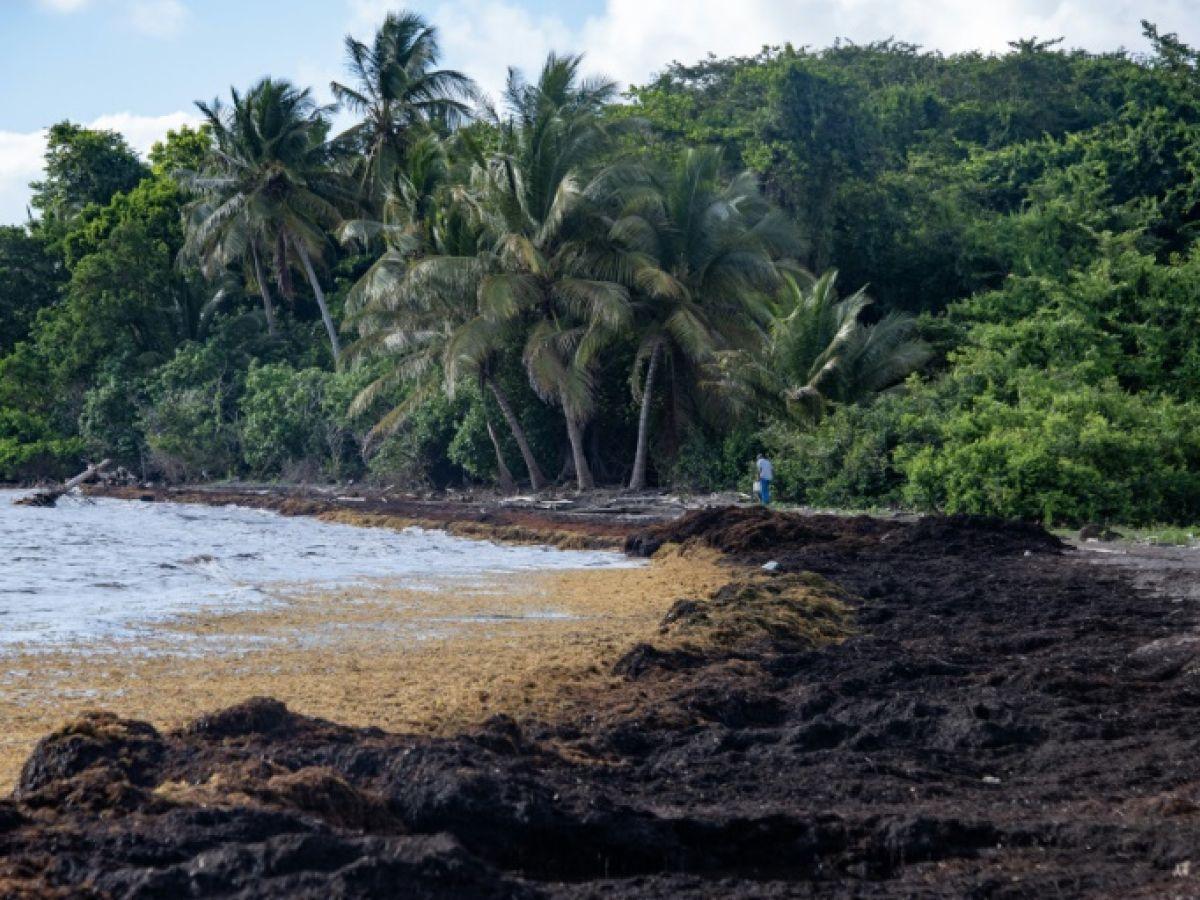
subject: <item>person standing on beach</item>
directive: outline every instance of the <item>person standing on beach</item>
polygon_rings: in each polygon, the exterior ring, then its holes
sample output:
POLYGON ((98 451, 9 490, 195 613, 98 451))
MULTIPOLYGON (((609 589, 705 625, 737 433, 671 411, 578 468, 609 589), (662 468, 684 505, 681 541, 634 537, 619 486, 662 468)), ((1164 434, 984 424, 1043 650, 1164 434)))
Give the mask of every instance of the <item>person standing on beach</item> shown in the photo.
POLYGON ((756 462, 756 468, 759 487, 760 500, 763 505, 770 505, 770 496, 771 484, 773 480, 773 467, 771 462, 764 454, 760 452, 756 462))

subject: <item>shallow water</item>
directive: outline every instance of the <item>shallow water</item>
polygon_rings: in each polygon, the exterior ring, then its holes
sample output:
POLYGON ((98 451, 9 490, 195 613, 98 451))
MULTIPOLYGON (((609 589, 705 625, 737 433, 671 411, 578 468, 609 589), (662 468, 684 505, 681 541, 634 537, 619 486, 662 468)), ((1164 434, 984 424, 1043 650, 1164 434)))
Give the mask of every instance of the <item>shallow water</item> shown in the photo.
POLYGON ((382 587, 435 588, 458 580, 469 581, 525 571, 632 565, 621 554, 499 544, 453 537, 442 532, 412 528, 401 531, 357 527, 239 507, 215 507, 66 497, 52 510, 13 505, 20 492, 0 490, 0 649, 56 649, 68 644, 108 639, 126 641, 153 633, 155 624, 186 613, 251 609, 273 604, 300 586, 319 591, 360 583, 378 583, 382 587))

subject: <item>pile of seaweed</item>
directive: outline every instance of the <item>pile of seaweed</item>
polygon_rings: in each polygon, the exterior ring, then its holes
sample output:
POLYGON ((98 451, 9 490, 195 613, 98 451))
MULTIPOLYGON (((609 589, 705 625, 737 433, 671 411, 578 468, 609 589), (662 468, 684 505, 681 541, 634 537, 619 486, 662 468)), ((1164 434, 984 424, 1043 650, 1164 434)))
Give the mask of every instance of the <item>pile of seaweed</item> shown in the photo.
POLYGON ((760 510, 705 510, 630 539, 641 553, 663 542, 695 541, 724 550, 734 562, 730 583, 711 597, 681 598, 660 627, 621 659, 610 685, 565 701, 556 720, 518 722, 500 715, 454 738, 407 736, 341 726, 295 714, 271 699, 255 699, 169 733, 101 712, 70 724, 39 743, 11 799, 0 803, 0 895, 151 897, 222 896, 352 897, 999 896, 1194 896, 1200 861, 1200 649, 1194 611, 1168 597, 1142 594, 1113 570, 1087 564, 1036 527, 957 517, 906 522, 784 516, 760 510))

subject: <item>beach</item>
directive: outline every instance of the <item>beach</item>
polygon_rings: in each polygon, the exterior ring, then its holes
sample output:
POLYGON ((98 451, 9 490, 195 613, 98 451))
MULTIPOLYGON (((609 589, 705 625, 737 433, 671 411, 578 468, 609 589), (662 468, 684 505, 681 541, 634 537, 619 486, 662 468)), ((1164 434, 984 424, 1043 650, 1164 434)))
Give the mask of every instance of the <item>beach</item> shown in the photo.
MULTIPOLYGON (((1117 896, 1189 895, 1192 851, 1200 839, 1200 795, 1194 770, 1200 625, 1191 600, 1198 570, 1196 553, 1114 544, 1069 545, 1034 524, 970 517, 884 518, 786 514, 757 508, 711 507, 641 527, 592 515, 588 540, 605 537, 648 565, 515 574, 447 590, 339 589, 261 608, 175 619, 175 638, 241 646, 237 653, 171 659, 62 659, 21 709, 62 706, 22 721, 30 737, 46 727, 0 810, 0 890, 16 895, 169 896, 193 892, 279 896, 395 893, 493 897, 898 895, 1117 896)), ((515 526, 475 507, 442 503, 441 512, 479 532, 515 526)), ((522 535, 571 532, 569 512, 526 514, 522 535)), ((345 514, 310 496, 289 498, 313 515, 345 514)))
POLYGON ((352 724, 423 733, 445 732, 499 714, 522 715, 546 711, 561 685, 587 679, 603 679, 626 646, 650 630, 679 596, 705 596, 728 578, 711 552, 694 551, 685 557, 671 551, 639 566, 515 572, 440 580, 434 572, 406 579, 382 578, 335 588, 294 583, 273 591, 271 603, 184 611, 118 640, 107 634, 71 641, 68 648, 15 646, 0 649, 0 789, 12 789, 21 766, 41 735, 93 708, 116 709, 165 729, 177 727, 205 712, 255 696, 272 696, 305 713, 352 724))

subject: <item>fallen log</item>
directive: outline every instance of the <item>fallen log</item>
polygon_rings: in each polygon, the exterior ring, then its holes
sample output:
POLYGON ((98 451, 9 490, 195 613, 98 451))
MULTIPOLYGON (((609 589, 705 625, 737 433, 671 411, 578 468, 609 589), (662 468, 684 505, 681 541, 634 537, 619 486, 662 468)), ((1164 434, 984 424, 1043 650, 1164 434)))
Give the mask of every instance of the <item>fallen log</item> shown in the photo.
POLYGON ((39 507, 53 507, 59 498, 81 484, 93 478, 111 464, 111 459, 104 459, 100 463, 89 465, 85 471, 68 480, 58 487, 38 492, 15 501, 19 505, 23 505, 39 507))

